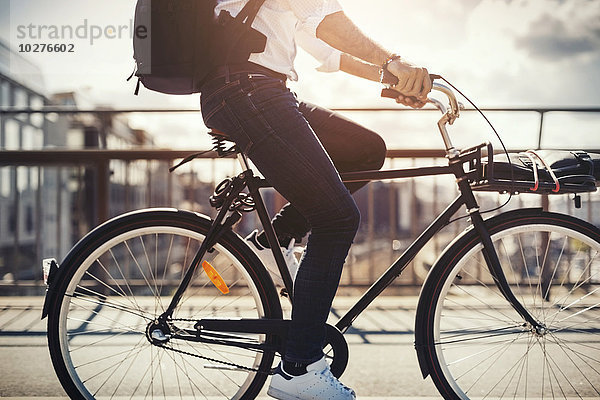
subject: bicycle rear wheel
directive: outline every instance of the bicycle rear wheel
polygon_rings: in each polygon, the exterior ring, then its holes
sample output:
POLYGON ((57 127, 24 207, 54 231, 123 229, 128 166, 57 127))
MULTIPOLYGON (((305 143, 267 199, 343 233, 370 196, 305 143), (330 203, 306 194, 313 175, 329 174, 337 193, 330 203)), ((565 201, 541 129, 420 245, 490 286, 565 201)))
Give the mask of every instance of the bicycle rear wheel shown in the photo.
MULTIPOLYGON (((170 398, 251 399, 257 395, 264 383, 274 359, 274 352, 172 339, 166 341, 163 348, 152 343, 150 326, 167 307, 183 275, 204 239, 210 225, 209 219, 197 214, 172 210, 153 210, 132 213, 108 222, 95 230, 76 245, 60 267, 50 305, 48 325, 48 341, 54 367, 65 390, 71 398, 170 398)), ((195 321, 202 318, 282 318, 281 309, 272 281, 252 251, 233 232, 224 235, 205 258, 221 276, 229 289, 229 293, 222 294, 200 267, 169 322, 172 332, 182 328, 193 331, 195 321)), ((246 340, 257 345, 272 340, 266 335, 243 335, 246 340)))
POLYGON ((492 218, 487 223, 505 275, 515 296, 544 328, 539 330, 525 322, 501 294, 485 264, 479 239, 472 230, 456 240, 438 261, 423 289, 417 316, 417 347, 421 346, 420 357, 441 394, 448 399, 487 399, 598 398, 600 391, 600 230, 586 222, 560 214, 521 210, 492 218))

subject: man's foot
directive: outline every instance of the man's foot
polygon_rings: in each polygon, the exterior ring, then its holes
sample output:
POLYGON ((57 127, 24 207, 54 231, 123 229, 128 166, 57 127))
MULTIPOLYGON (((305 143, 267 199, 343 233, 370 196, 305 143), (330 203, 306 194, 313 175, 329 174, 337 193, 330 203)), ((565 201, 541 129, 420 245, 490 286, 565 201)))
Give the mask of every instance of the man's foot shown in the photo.
MULTIPOLYGON (((258 230, 254 230, 245 238, 251 247, 259 257, 269 272, 273 281, 276 286, 283 287, 285 286, 279 272, 279 269, 276 263, 273 255, 271 249, 260 243, 258 239, 258 230)), ((287 247, 281 247, 282 254, 286 263, 293 282, 298 270, 299 264, 295 254, 295 247, 294 249, 295 240, 292 238, 287 247)))
POLYGON ((290 375, 283 370, 283 364, 280 363, 271 381, 267 394, 272 397, 282 400, 318 400, 322 399, 337 400, 352 400, 356 399, 355 392, 341 383, 338 379, 334 377, 327 362, 324 357, 311 365, 306 366, 307 373, 297 376, 290 375))

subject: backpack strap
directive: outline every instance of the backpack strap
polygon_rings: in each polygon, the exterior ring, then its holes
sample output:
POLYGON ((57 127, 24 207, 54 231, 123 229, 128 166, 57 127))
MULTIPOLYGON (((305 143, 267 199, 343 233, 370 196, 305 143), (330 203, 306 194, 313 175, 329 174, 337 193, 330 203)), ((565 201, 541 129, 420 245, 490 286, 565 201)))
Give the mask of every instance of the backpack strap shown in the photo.
POLYGON ((234 37, 226 51, 225 61, 224 64, 227 68, 226 75, 226 82, 229 83, 229 75, 228 64, 236 45, 243 36, 253 28, 251 26, 265 0, 249 0, 238 14, 233 18, 243 26, 243 29, 237 31, 237 35, 234 37))
POLYGON ((251 26, 259 11, 265 1, 266 0, 249 0, 243 8, 236 17, 236 19, 239 19, 245 24, 249 27, 251 26))

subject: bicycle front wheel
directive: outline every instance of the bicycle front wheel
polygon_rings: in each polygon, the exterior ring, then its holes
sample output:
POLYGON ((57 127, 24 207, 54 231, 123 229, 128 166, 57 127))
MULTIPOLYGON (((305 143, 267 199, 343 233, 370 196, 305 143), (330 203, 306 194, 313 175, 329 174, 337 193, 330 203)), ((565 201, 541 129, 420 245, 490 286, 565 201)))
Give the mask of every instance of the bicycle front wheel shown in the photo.
POLYGON ((456 241, 440 259, 424 286, 418 310, 418 328, 421 362, 427 364, 428 371, 441 394, 447 399, 490 399, 597 398, 600 394, 600 246, 600 231, 586 222, 568 216, 532 210, 507 213, 486 222, 505 275, 516 298, 541 325, 533 327, 522 318, 500 292, 485 263, 480 240, 474 232, 468 232, 456 241))
MULTIPOLYGON (((173 210, 153 210, 132 213, 108 222, 95 230, 78 243, 61 265, 53 290, 48 323, 48 341, 53 364, 62 385, 71 398, 151 398, 252 399, 258 394, 273 363, 274 353, 270 351, 164 338, 157 342, 152 325, 165 310, 190 263, 204 240, 210 225, 208 218, 192 213, 173 210)), ((168 323, 172 337, 181 331, 193 332, 195 321, 204 318, 281 318, 281 308, 271 280, 252 251, 232 232, 227 232, 204 258, 219 273, 230 292, 223 294, 200 267, 168 323)), ((242 338, 248 343, 258 345, 272 340, 266 335, 249 335, 242 338)))

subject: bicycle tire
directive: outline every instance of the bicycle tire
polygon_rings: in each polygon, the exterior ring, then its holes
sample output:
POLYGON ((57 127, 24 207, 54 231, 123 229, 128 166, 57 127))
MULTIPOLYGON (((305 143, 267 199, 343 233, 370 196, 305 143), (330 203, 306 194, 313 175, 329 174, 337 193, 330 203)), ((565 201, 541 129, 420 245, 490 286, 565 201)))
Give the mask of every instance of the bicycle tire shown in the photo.
MULTIPOLYGON (((211 224, 209 218, 196 213, 167 209, 153 209, 133 212, 109 221, 95 229, 76 245, 61 264, 50 294, 48 322, 48 344, 54 368, 65 391, 73 399, 152 397, 163 398, 205 398, 252 399, 258 395, 272 366, 275 354, 271 351, 260 351, 178 340, 167 341, 168 349, 152 345, 146 328, 164 310, 211 224), (262 372, 243 370, 230 364, 242 365, 262 372)), ((228 231, 205 257, 221 275, 229 288, 229 294, 220 293, 200 267, 173 315, 179 328, 193 327, 194 321, 203 317, 249 317, 282 318, 281 306, 272 281, 257 257, 235 233, 228 231)), ((270 335, 244 335, 257 342, 267 342, 273 339, 270 335)))
POLYGON ((516 297, 545 329, 536 329, 524 321, 501 294, 483 260, 481 243, 474 229, 468 231, 454 241, 436 262, 422 290, 417 311, 416 344, 423 375, 429 374, 441 395, 447 399, 492 398, 597 398, 600 394, 600 341, 595 339, 600 331, 600 230, 591 224, 569 216, 530 209, 505 213, 486 221, 504 272, 516 297))

